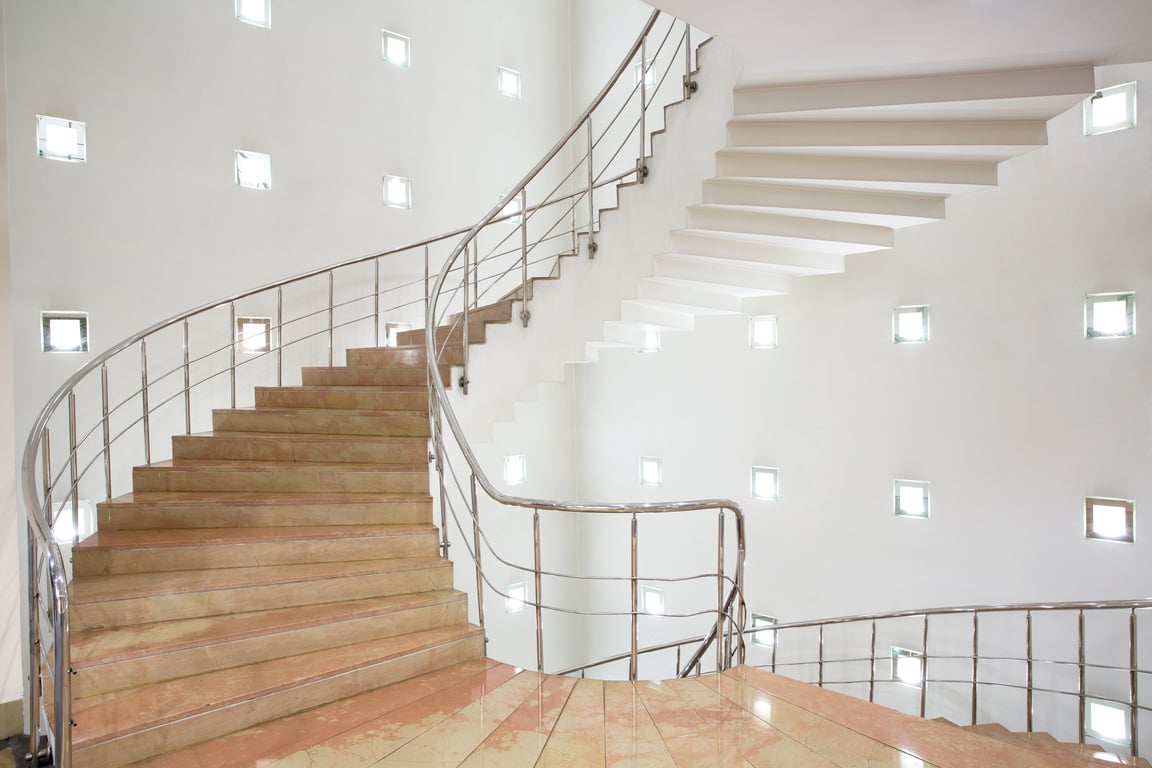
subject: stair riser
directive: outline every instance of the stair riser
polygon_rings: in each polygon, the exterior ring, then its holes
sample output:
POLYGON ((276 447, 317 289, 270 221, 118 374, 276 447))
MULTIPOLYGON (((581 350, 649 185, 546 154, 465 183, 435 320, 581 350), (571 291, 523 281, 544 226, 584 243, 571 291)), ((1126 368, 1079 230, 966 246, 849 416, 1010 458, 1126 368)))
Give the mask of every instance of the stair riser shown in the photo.
POLYGON ((995 185, 997 181, 997 163, 990 161, 898 158, 894 157, 861 157, 822 155, 795 155, 784 153, 730 153, 722 152, 717 155, 720 175, 728 176, 798 179, 977 185, 995 185))
POLYGON ((373 664, 342 674, 307 683, 255 699, 208 710, 196 716, 91 746, 82 745, 72 753, 75 768, 113 768, 262 723, 462 662, 480 657, 483 653, 483 640, 480 634, 468 638, 373 664))
MULTIPOLYGON (((304 386, 364 386, 377 387, 400 386, 425 386, 427 382, 427 369, 422 366, 404 366, 388 368, 367 367, 361 368, 334 367, 304 368, 302 372, 302 382, 304 386)), ((447 382, 450 371, 450 366, 440 366, 441 379, 447 382)))
POLYGON ((621 320, 629 322, 647 323, 686 330, 692 330, 695 325, 694 316, 689 313, 658 307, 654 307, 626 300, 621 303, 621 320))
POLYGON ((357 440, 292 439, 248 438, 241 436, 214 435, 210 436, 173 436, 173 458, 191 460, 279 461, 417 464, 426 460, 428 451, 427 440, 420 438, 407 439, 365 436, 357 440))
MULTIPOLYGON (((396 348, 369 348, 348 350, 346 356, 348 366, 357 367, 389 367, 402 366, 421 367, 426 365, 427 354, 424 347, 400 347, 396 348)), ((439 362, 444 365, 463 365, 463 345, 450 345, 441 351, 439 362)))
POLYGON ((865 190, 847 190, 831 188, 818 188, 796 185, 707 181, 704 186, 704 203, 761 206, 806 210, 864 213, 895 216, 904 216, 919 219, 943 219, 945 212, 944 196, 936 195, 917 195, 865 190))
POLYGON ((657 256, 655 270, 657 276, 743 286, 786 294, 792 292, 792 277, 758 269, 753 265, 742 266, 726 260, 714 259, 695 259, 672 254, 657 256))
POLYGON ((248 411, 214 411, 213 416, 213 430, 221 432, 251 432, 344 435, 364 435, 410 437, 429 437, 430 429, 426 413, 368 412, 336 414, 303 410, 284 412, 257 410, 248 411))
POLYGON ((321 389, 271 388, 257 387, 255 394, 255 404, 257 408, 286 408, 348 410, 419 411, 427 411, 428 401, 427 391, 423 389, 411 392, 362 389, 321 389))
POLYGON ((108 627, 128 626, 161 621, 264 610, 287 607, 447 589, 452 588, 452 565, 447 561, 436 566, 409 570, 362 574, 295 582, 225 588, 92 602, 73 603, 72 627, 75 632, 108 627))
POLYGON ((301 627, 275 633, 192 647, 161 654, 81 668, 73 680, 73 695, 77 698, 136 687, 191 675, 243 666, 269 660, 450 625, 467 622, 467 605, 465 595, 450 602, 301 627))
POLYGON ((429 475, 427 469, 415 471, 378 471, 358 470, 285 468, 267 469, 210 468, 201 466, 187 469, 138 467, 133 470, 133 487, 136 492, 180 492, 193 491, 292 493, 325 492, 347 493, 424 494, 429 493, 429 475))
MULTIPOLYGON (((437 328, 436 341, 437 346, 445 344, 461 344, 463 337, 463 326, 437 328)), ((423 329, 419 330, 401 332, 397 337, 398 344, 407 346, 424 344, 425 333, 423 329)), ((484 343, 486 339, 486 327, 484 323, 469 323, 468 340, 469 344, 478 343, 484 343)))
POLYGON ((687 285, 678 285, 674 286, 642 279, 639 286, 639 298, 701 306, 753 315, 769 311, 774 305, 775 296, 741 296, 694 289, 687 285))
MULTIPOLYGON (((503 323, 511 322, 513 316, 512 301, 503 301, 499 303, 468 311, 468 318, 470 323, 486 322, 503 323)), ((452 324, 463 318, 462 312, 448 316, 447 324, 452 324)))
POLYGON ((751 213, 726 209, 718 209, 695 206, 688 209, 688 227, 743 233, 802 238, 888 247, 894 244, 893 230, 886 227, 858 224, 804 217, 794 217, 751 213))
POLYGON ((672 236, 674 247, 680 253, 719 259, 728 259, 753 263, 762 269, 788 275, 801 275, 836 273, 844 271, 844 256, 836 254, 780 248, 753 243, 720 238, 704 237, 689 232, 673 231, 672 236))
POLYGON ((435 556, 439 542, 434 531, 423 534, 345 538, 332 538, 297 541, 121 549, 110 551, 75 551, 73 557, 74 575, 91 576, 204 569, 331 562, 345 562, 397 558, 435 556))
POLYGON ((103 530, 126 530, 245 527, 311 526, 324 525, 421 524, 432 522, 432 505, 430 499, 387 502, 369 502, 330 504, 175 505, 97 505, 98 527, 103 530))
POLYGON ((862 122, 828 121, 824 122, 733 123, 729 124, 729 146, 746 147, 825 146, 829 147, 936 146, 1039 146, 1046 143, 1046 124, 1041 121, 993 121, 947 122, 916 121, 900 122, 862 122))

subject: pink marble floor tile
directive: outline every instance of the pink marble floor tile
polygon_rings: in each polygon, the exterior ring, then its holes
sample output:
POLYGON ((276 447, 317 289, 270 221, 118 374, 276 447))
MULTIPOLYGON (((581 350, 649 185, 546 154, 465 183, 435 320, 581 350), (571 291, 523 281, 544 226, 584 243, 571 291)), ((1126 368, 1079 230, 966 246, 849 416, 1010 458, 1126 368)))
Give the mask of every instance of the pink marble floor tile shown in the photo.
POLYGON ((665 768, 676 765, 634 686, 627 682, 608 681, 604 683, 605 741, 605 762, 608 767, 623 766, 630 768, 665 768))
POLYGON ((530 768, 535 764, 561 713, 576 682, 574 678, 550 676, 506 719, 474 750, 462 764, 462 768, 530 768))
POLYGON ((603 768, 605 764, 605 732, 604 687, 602 681, 583 679, 578 681, 568 698, 567 703, 546 743, 536 764, 537 768, 567 768, 572 765, 584 768, 603 768))

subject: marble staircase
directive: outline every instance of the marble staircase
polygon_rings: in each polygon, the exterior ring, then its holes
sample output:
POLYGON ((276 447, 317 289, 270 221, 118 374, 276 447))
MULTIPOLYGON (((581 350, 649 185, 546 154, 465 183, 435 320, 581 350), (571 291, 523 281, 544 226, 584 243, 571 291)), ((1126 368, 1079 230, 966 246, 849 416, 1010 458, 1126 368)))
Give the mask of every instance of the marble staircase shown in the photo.
MULTIPOLYGON (((453 589, 453 564, 439 555, 439 534, 432 522, 428 452, 427 381, 423 330, 401 333, 398 348, 348 349, 346 366, 304 369, 301 387, 257 387, 253 407, 214 410, 212 433, 174 436, 171 459, 133 469, 133 492, 98 505, 98 532, 74 547, 71 621, 73 761, 80 768, 111 768, 182 753, 187 747, 484 656, 483 631, 468 622, 466 595, 453 589)), ((484 343, 486 324, 511 320, 511 301, 472 316, 468 343, 484 343)), ((439 371, 449 386, 451 366, 464 358, 456 332, 439 331, 447 345, 439 371)))

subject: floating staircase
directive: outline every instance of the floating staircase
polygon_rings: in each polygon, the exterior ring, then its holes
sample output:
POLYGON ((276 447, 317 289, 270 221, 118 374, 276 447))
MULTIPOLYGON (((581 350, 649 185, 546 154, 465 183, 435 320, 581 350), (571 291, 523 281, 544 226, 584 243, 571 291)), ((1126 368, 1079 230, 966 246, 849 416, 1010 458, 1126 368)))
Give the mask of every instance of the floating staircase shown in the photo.
POLYGON ((1084 759, 1106 764, 1118 764, 1143 768, 1149 768, 1149 763, 1143 758, 1117 754, 1097 745, 1089 743, 1084 744, 1063 742, 1044 732, 1014 732, 997 723, 987 723, 970 726, 960 726, 944 718, 934 718, 934 722, 939 722, 952 726, 1004 743, 1027 748, 1032 751, 1058 757, 1075 756, 1084 759))
MULTIPOLYGON (((98 532, 73 549, 72 622, 73 763, 80 768, 112 768, 166 755, 181 755, 184 748, 485 655, 481 629, 468 623, 466 595, 453 589, 452 564, 440 556, 429 488, 427 382, 423 330, 400 333, 398 348, 348 350, 346 367, 304 369, 301 387, 258 387, 254 407, 215 410, 212 433, 174 436, 172 459, 134 468, 132 493, 98 505, 98 532)), ((511 321, 511 300, 472 316, 468 343, 483 343, 487 323, 511 321)), ((464 351, 455 331, 437 333, 447 344, 440 368, 445 384, 464 351)))

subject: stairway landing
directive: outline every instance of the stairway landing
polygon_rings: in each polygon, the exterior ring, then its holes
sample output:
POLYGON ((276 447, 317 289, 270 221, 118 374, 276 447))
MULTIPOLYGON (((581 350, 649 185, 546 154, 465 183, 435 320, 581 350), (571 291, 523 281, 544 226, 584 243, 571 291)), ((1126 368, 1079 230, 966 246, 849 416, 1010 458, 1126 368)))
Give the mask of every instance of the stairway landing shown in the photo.
POLYGON ((470 661, 154 759, 136 768, 190 768, 225 764, 239 768, 364 768, 371 766, 715 766, 813 768, 986 768, 993 766, 1048 768, 1101 765, 1088 757, 1042 753, 908 715, 742 665, 724 674, 670 681, 630 682, 567 678, 521 670, 486 659, 470 661))

